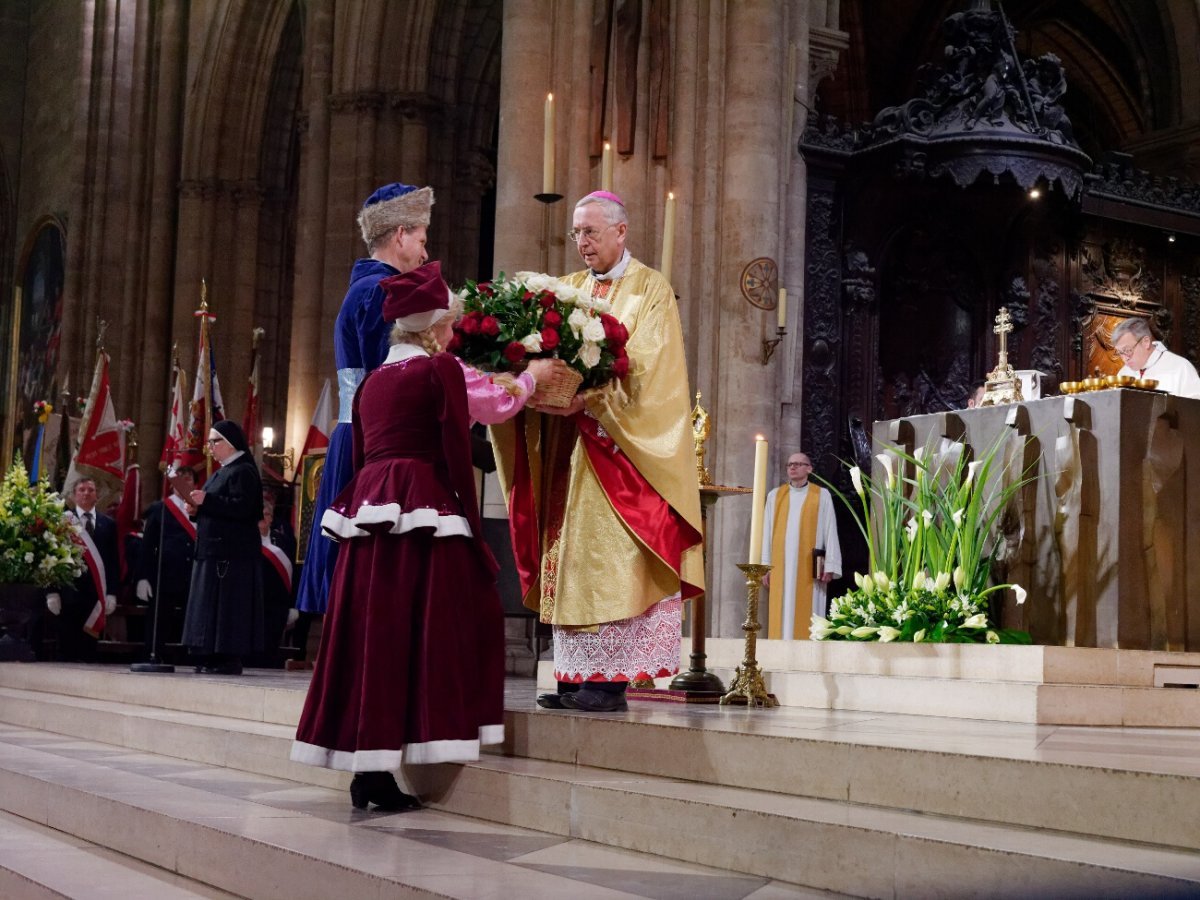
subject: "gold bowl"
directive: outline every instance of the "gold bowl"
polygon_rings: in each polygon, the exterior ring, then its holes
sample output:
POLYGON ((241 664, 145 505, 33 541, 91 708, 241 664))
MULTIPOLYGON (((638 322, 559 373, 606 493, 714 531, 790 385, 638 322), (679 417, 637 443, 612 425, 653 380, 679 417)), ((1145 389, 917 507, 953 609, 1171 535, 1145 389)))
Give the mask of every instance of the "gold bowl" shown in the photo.
POLYGON ((1156 390, 1159 383, 1157 379, 1150 379, 1143 378, 1139 379, 1134 379, 1133 387, 1145 390, 1156 390))
POLYGON ((1065 381, 1059 383, 1059 388, 1062 393, 1066 395, 1073 395, 1079 392, 1080 386, 1078 382, 1070 381, 1065 381))
POLYGON ((1105 377, 1106 384, 1110 387, 1119 387, 1124 388, 1133 387, 1137 380, 1135 377, 1126 375, 1109 375, 1105 377))
POLYGON ((1093 391, 1101 389, 1105 387, 1104 379, 1101 377, 1089 377, 1084 379, 1083 379, 1081 383, 1083 391, 1093 391))

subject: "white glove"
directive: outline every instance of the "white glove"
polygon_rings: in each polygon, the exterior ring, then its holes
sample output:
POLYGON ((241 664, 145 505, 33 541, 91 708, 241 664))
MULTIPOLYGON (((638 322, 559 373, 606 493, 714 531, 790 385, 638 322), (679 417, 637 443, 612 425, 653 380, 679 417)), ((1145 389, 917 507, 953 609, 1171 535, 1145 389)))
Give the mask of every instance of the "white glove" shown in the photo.
POLYGON ((142 579, 137 582, 136 589, 136 597, 143 602, 147 602, 154 596, 150 582, 146 579, 142 579))
POLYGON ((104 611, 106 616, 111 615, 115 611, 116 605, 116 597, 113 595, 106 595, 104 602, 104 611))
POLYGON ((289 628, 295 625, 299 617, 299 610, 294 607, 288 610, 286 625, 289 628))
POLYGON ((57 616, 61 614, 62 608, 62 603, 61 596, 57 593, 51 593, 47 595, 46 602, 48 611, 53 615, 57 616))

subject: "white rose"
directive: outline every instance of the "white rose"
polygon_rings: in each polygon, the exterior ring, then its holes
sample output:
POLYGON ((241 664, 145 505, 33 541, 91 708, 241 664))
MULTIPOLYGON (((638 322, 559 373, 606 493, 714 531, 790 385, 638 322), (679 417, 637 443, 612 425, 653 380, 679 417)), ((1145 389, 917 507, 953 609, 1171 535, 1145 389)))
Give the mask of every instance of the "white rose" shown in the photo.
POLYGON ((586 312, 577 308, 568 316, 567 323, 571 328, 574 334, 578 339, 582 330, 590 319, 586 312))
POLYGON ((32 509, 27 506, 22 508, 22 515, 27 516, 32 515, 32 509))
POLYGON ((534 332, 521 339, 520 344, 530 353, 536 353, 542 350, 541 336, 539 332, 534 332))
POLYGON ((598 317, 589 317, 582 330, 582 336, 585 341, 593 342, 597 343, 605 339, 605 334, 603 324, 598 317))
POLYGON ((612 308, 611 304, 608 300, 601 298, 597 298, 592 301, 592 308, 598 313, 610 313, 612 308))
POLYGON ((591 342, 586 341, 581 345, 576 358, 586 367, 590 369, 594 367, 600 362, 601 352, 599 345, 591 342))

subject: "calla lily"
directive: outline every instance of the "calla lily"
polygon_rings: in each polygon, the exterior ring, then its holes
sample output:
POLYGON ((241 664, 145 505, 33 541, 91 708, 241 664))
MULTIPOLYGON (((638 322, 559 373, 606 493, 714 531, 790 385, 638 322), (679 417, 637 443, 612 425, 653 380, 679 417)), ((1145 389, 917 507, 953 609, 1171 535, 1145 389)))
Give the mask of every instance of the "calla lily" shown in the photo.
POLYGON ((985 613, 978 613, 965 620, 960 627, 973 629, 980 628, 985 628, 987 625, 987 617, 985 613))
POLYGON ((963 509, 958 509, 952 513, 952 521, 956 527, 961 527, 965 510, 963 509))
POLYGON ((854 489, 861 497, 864 493, 861 469, 856 466, 850 469, 849 472, 854 489))
POLYGON ((889 642, 893 641, 901 635, 900 630, 889 626, 880 626, 878 630, 879 642, 889 642))
POLYGON ((1013 589, 1016 599, 1017 604, 1020 605, 1025 602, 1027 595, 1027 590, 1017 584, 1013 584, 1013 589))
POLYGON ((968 464, 965 486, 970 486, 972 483, 978 471, 983 465, 982 461, 973 461, 968 464))
POLYGON ((906 525, 905 528, 907 539, 911 542, 915 540, 918 527, 918 524, 916 518, 911 518, 906 525))
POLYGON ((896 477, 893 468, 893 461, 890 455, 885 453, 875 455, 875 459, 879 461, 886 474, 886 481, 888 489, 894 489, 896 485, 896 477))
POLYGON ((860 626, 860 627, 853 629, 850 633, 852 637, 859 638, 865 638, 873 635, 880 629, 872 626, 860 626))
POLYGON ((925 527, 928 527, 932 525, 934 519, 934 515, 931 511, 926 509, 927 510, 922 510, 922 516, 925 527))
POLYGON ((926 633, 925 629, 919 629, 913 636, 913 643, 923 642, 926 633))
POLYGON ((996 644, 1000 643, 1000 639, 998 635, 995 631, 989 630, 986 633, 986 642, 992 644, 996 644))
POLYGON ((956 566, 953 572, 953 581, 956 591, 961 591, 965 582, 965 572, 961 566, 956 566))
POLYGON ((937 574, 934 584, 933 590, 939 592, 943 591, 951 584, 951 574, 944 572, 937 574))

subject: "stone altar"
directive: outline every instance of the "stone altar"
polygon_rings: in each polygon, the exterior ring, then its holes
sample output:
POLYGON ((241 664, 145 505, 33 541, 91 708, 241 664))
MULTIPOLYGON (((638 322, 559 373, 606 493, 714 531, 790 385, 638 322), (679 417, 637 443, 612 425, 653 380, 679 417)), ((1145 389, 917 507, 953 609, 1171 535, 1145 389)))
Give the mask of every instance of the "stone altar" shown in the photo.
POLYGON ((873 431, 877 449, 893 444, 908 453, 924 446, 982 456, 997 440, 1007 464, 996 478, 1015 479, 1026 466, 1036 478, 1016 495, 1000 519, 1002 558, 993 575, 1025 586, 1030 594, 1022 607, 1009 599, 999 615, 1003 626, 1028 630, 1037 644, 1152 650, 1200 650, 1200 401, 1133 389, 1112 389, 1085 394, 877 422, 873 431))

